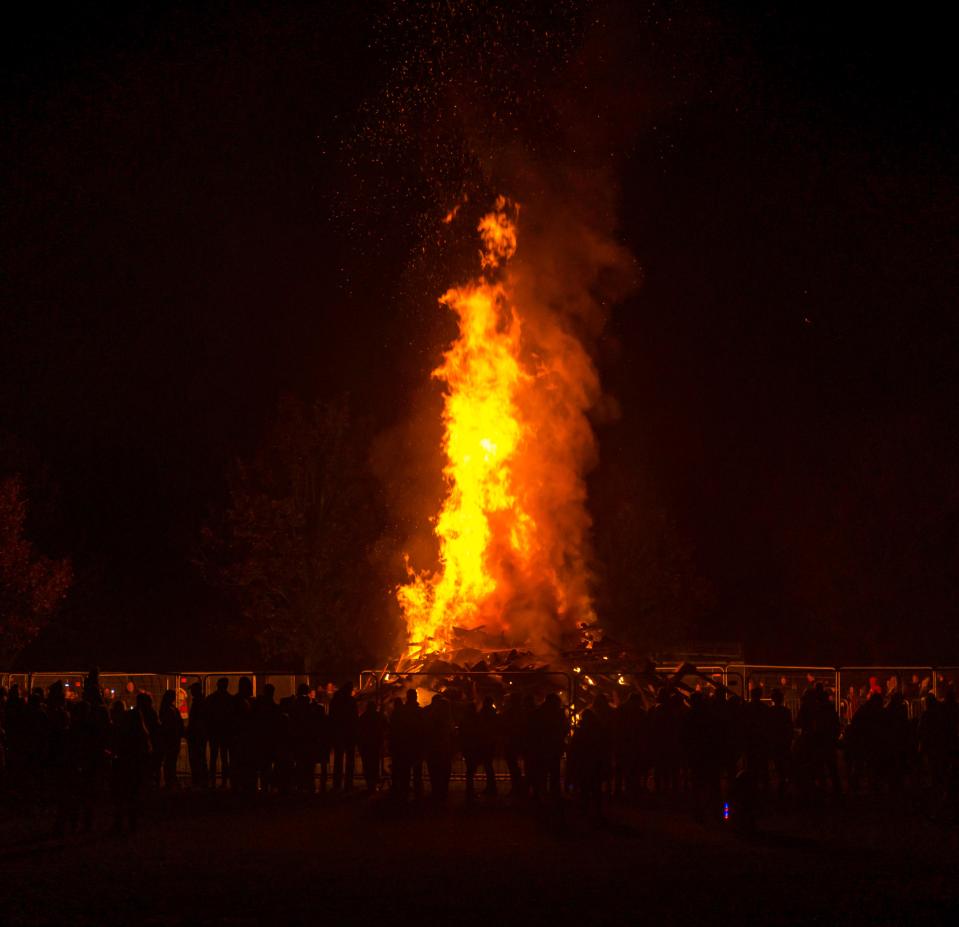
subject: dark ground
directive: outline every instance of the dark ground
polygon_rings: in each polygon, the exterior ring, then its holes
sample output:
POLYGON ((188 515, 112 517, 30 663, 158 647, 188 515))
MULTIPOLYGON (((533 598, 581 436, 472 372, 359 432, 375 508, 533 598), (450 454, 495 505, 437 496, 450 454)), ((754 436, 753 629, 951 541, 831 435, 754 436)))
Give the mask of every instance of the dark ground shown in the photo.
POLYGON ((447 812, 396 812, 383 802, 290 799, 241 804, 232 795, 183 795, 153 800, 137 835, 108 837, 105 809, 98 834, 59 842, 36 838, 51 818, 7 808, 0 823, 0 913, 1 923, 160 924, 355 923, 373 916, 384 923, 552 923, 603 924, 660 919, 692 924, 867 923, 871 924, 944 923, 959 899, 955 874, 959 851, 958 828, 928 821, 905 804, 883 796, 849 799, 841 810, 769 813, 760 836, 747 841, 722 822, 697 826, 682 809, 653 806, 613 810, 605 827, 588 826, 569 805, 560 818, 498 803, 467 810, 456 793, 447 812))

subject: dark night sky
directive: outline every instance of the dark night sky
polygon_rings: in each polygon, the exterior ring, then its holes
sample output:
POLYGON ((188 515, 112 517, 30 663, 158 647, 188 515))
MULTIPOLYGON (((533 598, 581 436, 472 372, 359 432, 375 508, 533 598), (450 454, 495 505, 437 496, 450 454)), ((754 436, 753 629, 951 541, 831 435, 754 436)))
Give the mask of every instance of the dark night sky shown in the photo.
MULTIPOLYGON (((674 518, 715 592, 715 604, 694 631, 700 639, 744 639, 751 654, 769 659, 955 659, 959 523, 957 412, 955 83, 945 22, 824 4, 553 5, 548 13, 518 2, 512 52, 537 82, 541 47, 519 48, 524 34, 588 35, 596 18, 618 23, 609 93, 636 104, 631 134, 616 141, 621 237, 643 268, 644 286, 614 313, 598 350, 604 384, 619 400, 622 418, 600 430, 602 467, 628 460, 674 518)), ((9 26, 3 60, 3 288, 0 324, 0 427, 46 464, 58 490, 58 517, 45 546, 70 551, 96 581, 77 621, 131 629, 138 616, 170 615, 173 635, 189 631, 199 606, 187 561, 198 524, 221 493, 226 462, 254 447, 283 391, 323 397, 347 390, 380 429, 403 417, 405 397, 423 384, 439 347, 432 299, 445 287, 413 260, 425 241, 417 197, 450 177, 411 176, 408 138, 383 143, 372 129, 403 103, 403 68, 431 57, 421 28, 442 5, 365 4, 168 6, 131 4, 35 12, 9 26)), ((476 46, 501 18, 473 13, 476 46)), ((558 58, 583 66, 572 39, 558 58)), ((551 63, 548 84, 563 86, 562 66, 551 63)), ((522 123, 517 132, 541 143, 540 128, 522 123)))

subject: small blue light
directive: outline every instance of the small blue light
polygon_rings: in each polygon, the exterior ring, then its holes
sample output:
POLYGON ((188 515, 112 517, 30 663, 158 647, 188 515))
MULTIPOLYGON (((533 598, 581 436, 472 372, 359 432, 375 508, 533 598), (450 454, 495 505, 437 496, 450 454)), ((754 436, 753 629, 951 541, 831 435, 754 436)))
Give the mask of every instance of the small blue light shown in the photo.
POLYGON ((723 809, 723 820, 729 820, 730 816, 730 806, 728 802, 724 802, 723 809))

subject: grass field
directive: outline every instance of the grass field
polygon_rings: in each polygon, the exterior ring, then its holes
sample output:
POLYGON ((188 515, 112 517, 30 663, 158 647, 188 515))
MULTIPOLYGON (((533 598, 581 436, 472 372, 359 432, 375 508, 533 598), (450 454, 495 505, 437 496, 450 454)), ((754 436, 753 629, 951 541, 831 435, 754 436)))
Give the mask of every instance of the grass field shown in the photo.
POLYGON ((151 797, 136 835, 111 836, 105 807, 93 834, 54 840, 43 836, 52 822, 50 814, 5 806, 0 831, 0 919, 5 924, 363 924, 560 924, 677 923, 729 924, 944 923, 959 900, 957 827, 927 821, 913 809, 880 796, 848 799, 841 808, 769 809, 758 834, 746 840, 721 819, 695 824, 680 798, 671 803, 650 798, 638 807, 610 808, 604 824, 588 823, 572 803, 548 810, 496 800, 468 808, 456 792, 445 810, 425 805, 400 809, 383 799, 267 797, 243 800, 230 794, 185 794, 151 797))

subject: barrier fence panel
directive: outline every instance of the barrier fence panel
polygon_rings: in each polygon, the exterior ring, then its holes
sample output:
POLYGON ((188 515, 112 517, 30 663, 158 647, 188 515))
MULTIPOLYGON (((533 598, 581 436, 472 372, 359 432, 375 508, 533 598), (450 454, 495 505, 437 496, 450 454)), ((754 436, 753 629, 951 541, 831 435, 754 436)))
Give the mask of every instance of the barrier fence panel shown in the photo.
POLYGON ((744 681, 742 697, 748 699, 753 688, 760 686, 764 693, 764 700, 770 700, 772 691, 777 688, 783 692, 785 705, 790 711, 794 719, 798 713, 802 694, 819 683, 834 698, 838 685, 838 675, 835 667, 819 666, 740 664, 734 664, 727 667, 727 673, 739 673, 744 681))
POLYGON ((199 677, 204 686, 204 694, 208 696, 216 691, 218 680, 225 677, 229 683, 229 691, 235 694, 238 689, 240 678, 247 677, 252 681, 254 696, 257 690, 256 683, 256 674, 253 670, 240 672, 236 671, 206 672, 182 675, 194 675, 199 677))
POLYGON ((935 690, 936 694, 939 699, 944 699, 950 690, 955 694, 959 689, 959 667, 936 667, 935 690))
POLYGON ((932 666, 853 666, 840 668, 839 675, 841 696, 850 718, 873 692, 878 692, 886 700, 898 693, 904 700, 910 717, 918 717, 924 709, 926 694, 936 692, 937 672, 932 666))
POLYGON ((114 698, 120 698, 130 708, 135 704, 137 694, 141 692, 149 693, 153 700, 153 708, 158 711, 165 690, 177 688, 175 675, 143 674, 101 674, 100 684, 107 701, 111 702, 114 698))
POLYGON ((65 672, 61 673, 43 673, 31 674, 30 683, 30 689, 41 688, 46 692, 52 685, 58 682, 62 683, 64 687, 64 693, 68 700, 78 697, 82 694, 83 681, 86 676, 86 672, 65 672))
MULTIPOLYGON (((169 675, 149 674, 100 673, 99 682, 105 701, 109 704, 116 699, 120 699, 129 707, 133 707, 138 693, 147 692, 153 697, 154 707, 158 707, 163 694, 166 690, 174 685, 175 677, 169 675)), ((31 688, 41 688, 46 691, 57 682, 62 682, 67 700, 81 698, 87 672, 32 673, 29 677, 31 688)))
POLYGON ((29 688, 29 673, 0 673, 0 683, 8 692, 13 685, 17 685, 22 696, 27 696, 29 688))
POLYGON ((258 691, 262 691, 262 685, 273 685, 275 701, 280 702, 286 698, 295 697, 298 685, 302 682, 309 682, 308 677, 294 674, 264 674, 258 676, 256 681, 258 691))

